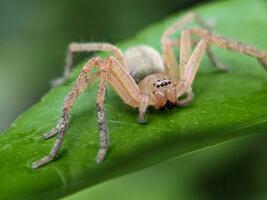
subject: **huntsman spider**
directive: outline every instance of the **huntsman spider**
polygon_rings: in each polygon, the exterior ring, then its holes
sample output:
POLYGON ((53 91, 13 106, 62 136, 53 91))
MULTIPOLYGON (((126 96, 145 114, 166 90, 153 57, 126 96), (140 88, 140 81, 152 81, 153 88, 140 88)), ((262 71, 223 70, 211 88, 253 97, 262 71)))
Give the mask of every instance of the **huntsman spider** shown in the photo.
POLYGON ((107 153, 109 145, 109 140, 104 110, 104 103, 107 83, 109 83, 127 105, 139 109, 139 123, 146 123, 145 113, 148 106, 152 106, 158 109, 162 108, 170 109, 176 106, 185 106, 193 99, 192 84, 194 80, 204 53, 206 52, 210 60, 215 67, 221 70, 228 69, 214 55, 210 47, 211 43, 221 48, 239 52, 256 58, 263 66, 267 71, 267 52, 259 50, 253 47, 212 33, 208 24, 199 16, 194 13, 189 13, 166 29, 161 38, 162 50, 162 57, 154 48, 144 45, 140 45, 129 48, 124 53, 116 46, 106 43, 71 43, 68 48, 66 60, 66 66, 63 78, 59 79, 54 83, 57 85, 63 83, 69 78, 73 63, 73 55, 77 52, 103 51, 111 54, 109 57, 101 58, 97 56, 90 59, 84 66, 71 90, 65 100, 61 116, 56 127, 44 135, 45 139, 57 135, 57 138, 51 151, 48 155, 33 163, 32 168, 38 168, 46 164, 55 159, 58 154, 65 135, 70 111, 76 98, 88 87, 93 80, 99 78, 99 86, 96 99, 96 105, 100 137, 100 146, 96 158, 96 163, 101 163, 104 159, 107 153), (180 48, 179 63, 173 49, 178 47, 180 48), (186 25, 195 22, 200 28, 186 28, 186 25), (173 35, 181 30, 181 37, 173 39, 173 35), (193 39, 192 36, 199 39, 193 39), (94 68, 98 70, 91 70, 94 68))

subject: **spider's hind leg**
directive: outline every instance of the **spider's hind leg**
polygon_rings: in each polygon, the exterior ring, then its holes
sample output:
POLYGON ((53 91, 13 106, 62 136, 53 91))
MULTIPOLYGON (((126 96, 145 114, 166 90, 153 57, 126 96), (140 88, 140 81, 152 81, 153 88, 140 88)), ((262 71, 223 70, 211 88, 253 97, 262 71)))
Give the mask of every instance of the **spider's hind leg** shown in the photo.
POLYGON ((60 85, 64 83, 69 79, 71 71, 73 67, 73 57, 75 53, 82 52, 89 52, 98 51, 111 52, 114 57, 118 59, 119 62, 123 63, 123 54, 121 50, 117 47, 111 44, 107 43, 72 43, 68 46, 66 58, 65 63, 66 61, 65 69, 62 77, 59 78, 52 81, 52 83, 51 83, 53 87, 56 86, 60 85))

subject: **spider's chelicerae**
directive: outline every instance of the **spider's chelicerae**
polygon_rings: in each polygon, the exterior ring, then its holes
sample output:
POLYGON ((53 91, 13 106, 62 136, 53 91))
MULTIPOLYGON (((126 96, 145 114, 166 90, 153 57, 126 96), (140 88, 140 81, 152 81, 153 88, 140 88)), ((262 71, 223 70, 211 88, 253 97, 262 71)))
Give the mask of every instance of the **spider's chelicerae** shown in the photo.
POLYGON ((110 83, 113 88, 123 100, 128 105, 139 109, 139 123, 145 123, 145 113, 148 106, 153 106, 158 109, 161 108, 171 108, 175 106, 185 106, 193 99, 192 84, 204 53, 206 52, 213 65, 219 69, 224 70, 228 69, 224 65, 219 62, 210 49, 210 44, 214 44, 222 48, 239 52, 256 58, 263 66, 267 71, 267 52, 261 51, 251 46, 232 40, 211 33, 209 25, 201 18, 194 13, 189 13, 166 29, 161 39, 162 49, 162 56, 154 49, 148 46, 142 45, 136 46, 128 49, 123 53, 120 49, 113 45, 106 43, 87 43, 83 44, 73 43, 69 45, 66 61, 66 67, 63 78, 57 80, 55 84, 60 84, 69 79, 71 69, 73 60, 73 54, 77 52, 102 51, 111 52, 111 56, 104 59, 97 57, 91 58, 84 66, 78 77, 76 82, 65 100, 61 116, 57 126, 43 136, 47 139, 53 136, 58 135, 51 152, 46 156, 34 163, 32 167, 37 168, 51 161, 57 156, 62 144, 68 122, 69 113, 74 102, 84 89, 88 87, 92 81, 99 77, 100 81, 96 99, 96 104, 100 136, 100 147, 96 159, 97 163, 103 161, 108 150, 109 141, 104 110, 104 102, 107 83, 110 83), (185 25, 195 21, 201 28, 189 28, 185 29, 185 25), (176 56, 174 52, 174 47, 180 47, 180 52, 179 61, 176 60, 176 56), (181 38, 172 39, 174 34, 181 29, 181 38), (193 40, 191 36, 197 36, 198 40, 193 40), (92 70, 95 66, 98 70, 92 70), (192 50, 193 44, 196 47, 192 50), (182 95, 185 98, 181 99, 182 95))

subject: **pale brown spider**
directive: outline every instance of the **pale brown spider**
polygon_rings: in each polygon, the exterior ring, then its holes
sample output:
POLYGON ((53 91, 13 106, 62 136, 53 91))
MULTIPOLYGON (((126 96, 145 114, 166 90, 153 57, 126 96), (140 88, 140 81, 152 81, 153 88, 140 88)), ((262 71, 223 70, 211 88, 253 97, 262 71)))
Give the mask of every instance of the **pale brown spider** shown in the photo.
POLYGON ((267 71, 267 52, 261 51, 255 48, 214 34, 210 32, 210 28, 207 23, 194 13, 189 13, 168 28, 164 33, 161 39, 164 62, 159 53, 154 49, 148 46, 143 45, 130 48, 123 54, 121 50, 115 46, 105 43, 91 43, 81 44, 73 43, 69 45, 66 62, 66 67, 63 78, 57 80, 56 84, 62 83, 69 79, 70 73, 72 67, 73 53, 77 52, 102 51, 110 51, 113 55, 102 60, 100 57, 93 57, 85 64, 74 86, 66 98, 61 117, 57 126, 49 132, 45 134, 45 140, 56 135, 58 136, 50 153, 32 165, 33 168, 37 168, 53 160, 58 154, 62 144, 68 122, 69 113, 75 100, 90 83, 98 77, 100 77, 100 81, 97 96, 96 103, 100 135, 100 147, 96 159, 97 163, 103 161, 108 149, 109 143, 104 108, 103 108, 107 83, 109 83, 123 100, 128 105, 139 109, 139 123, 145 123, 145 113, 148 106, 153 106, 158 109, 161 108, 171 108, 176 105, 185 106, 192 100, 193 96, 191 87, 203 55, 206 51, 211 62, 219 69, 226 70, 225 66, 220 63, 214 56, 209 46, 212 42, 219 47, 239 52, 256 58, 264 67, 267 71), (185 28, 185 25, 194 21, 202 28, 190 28, 182 30, 180 39, 171 39, 171 36, 179 30, 185 28), (179 65, 172 48, 180 46, 180 56, 179 65), (192 35, 199 37, 193 52, 192 50, 192 35), (95 66, 99 70, 96 72, 91 71, 95 66), (186 94, 185 98, 181 99, 180 97, 186 94))

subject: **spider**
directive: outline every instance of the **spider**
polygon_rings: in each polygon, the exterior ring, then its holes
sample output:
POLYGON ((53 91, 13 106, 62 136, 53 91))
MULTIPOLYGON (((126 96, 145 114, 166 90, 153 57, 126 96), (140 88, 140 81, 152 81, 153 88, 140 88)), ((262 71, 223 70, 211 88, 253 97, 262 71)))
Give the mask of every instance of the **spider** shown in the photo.
POLYGON ((267 52, 261 51, 253 47, 212 33, 211 28, 203 19, 194 12, 190 12, 165 30, 161 38, 162 50, 162 57, 154 48, 144 45, 140 45, 129 48, 124 53, 117 47, 108 43, 70 43, 67 53, 65 71, 62 78, 56 80, 53 84, 58 85, 63 83, 69 79, 73 63, 73 53, 80 52, 101 51, 110 52, 110 56, 105 58, 101 58, 97 56, 90 59, 84 66, 71 90, 65 100, 61 116, 56 127, 43 136, 47 139, 57 135, 55 143, 50 153, 32 164, 33 169, 38 168, 46 164, 55 159, 59 152, 66 130, 70 111, 76 98, 88 87, 93 80, 99 77, 99 85, 96 100, 96 105, 100 137, 100 146, 96 158, 96 163, 101 163, 104 159, 107 153, 109 145, 109 140, 105 115, 104 110, 104 103, 107 83, 109 83, 127 105, 139 109, 139 123, 146 123, 145 113, 148 106, 153 106, 157 109, 170 109, 176 106, 185 106, 193 99, 192 84, 204 53, 207 52, 208 57, 215 67, 221 70, 227 70, 227 67, 220 62, 214 55, 210 48, 210 44, 214 44, 221 48, 239 52, 256 58, 263 66, 267 71, 267 52), (186 28, 186 25, 193 22, 197 23, 200 28, 186 28), (180 46, 179 63, 173 49, 180 46), (174 34, 181 29, 181 34, 180 38, 171 39, 174 34), (198 38, 196 41, 192 38, 194 35, 198 38), (195 48, 191 49, 194 44, 195 48), (91 70, 94 68, 98 70, 91 70))

